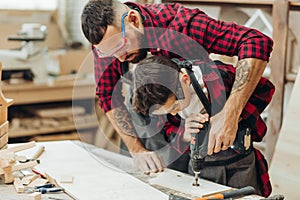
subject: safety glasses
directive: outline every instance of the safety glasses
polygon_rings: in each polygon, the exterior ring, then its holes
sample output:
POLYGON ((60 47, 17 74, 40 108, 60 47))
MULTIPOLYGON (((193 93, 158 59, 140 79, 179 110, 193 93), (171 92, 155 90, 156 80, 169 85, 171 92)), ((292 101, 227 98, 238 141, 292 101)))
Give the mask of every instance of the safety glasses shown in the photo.
POLYGON ((126 34, 124 20, 125 18, 128 14, 128 12, 127 12, 122 15, 121 22, 122 38, 118 40, 115 42, 117 40, 113 40, 113 38, 109 39, 108 41, 103 43, 101 46, 103 46, 103 49, 97 48, 99 47, 94 46, 96 50, 99 57, 100 58, 112 57, 113 56, 117 57, 126 53, 126 51, 129 45, 129 41, 126 38, 126 34), (105 44, 108 43, 110 44, 105 44), (112 45, 112 49, 111 47, 112 45))

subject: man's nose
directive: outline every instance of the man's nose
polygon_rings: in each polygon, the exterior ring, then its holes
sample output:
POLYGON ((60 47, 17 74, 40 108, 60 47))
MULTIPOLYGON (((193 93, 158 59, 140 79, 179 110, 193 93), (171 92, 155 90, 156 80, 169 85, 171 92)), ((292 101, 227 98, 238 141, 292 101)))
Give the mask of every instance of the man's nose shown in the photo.
POLYGON ((125 62, 127 54, 128 53, 126 53, 119 55, 115 55, 116 58, 121 62, 125 62))

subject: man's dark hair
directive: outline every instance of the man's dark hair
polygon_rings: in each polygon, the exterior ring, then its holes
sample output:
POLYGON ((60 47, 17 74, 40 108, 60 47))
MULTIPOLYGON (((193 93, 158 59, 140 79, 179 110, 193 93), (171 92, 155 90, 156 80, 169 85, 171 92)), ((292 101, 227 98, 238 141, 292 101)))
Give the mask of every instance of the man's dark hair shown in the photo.
POLYGON ((81 19, 82 30, 85 36, 88 40, 89 42, 93 44, 97 44, 102 40, 103 36, 106 31, 108 25, 113 25, 114 18, 113 7, 114 4, 112 0, 89 0, 87 4, 85 6, 82 12, 81 19))
POLYGON ((179 75, 178 77, 179 71, 178 73, 179 68, 177 64, 171 60, 165 57, 161 56, 152 56, 138 63, 134 72, 134 82, 135 88, 132 101, 135 111, 144 115, 147 116, 151 113, 148 112, 153 105, 153 109, 158 109, 161 105, 165 104, 167 100, 171 95, 175 95, 175 91, 178 89, 179 75))

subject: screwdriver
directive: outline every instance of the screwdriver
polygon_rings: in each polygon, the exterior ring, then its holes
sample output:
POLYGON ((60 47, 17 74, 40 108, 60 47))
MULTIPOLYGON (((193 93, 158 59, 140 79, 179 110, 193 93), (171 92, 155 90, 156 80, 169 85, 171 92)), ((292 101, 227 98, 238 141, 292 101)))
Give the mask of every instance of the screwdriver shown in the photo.
POLYGON ((53 188, 42 187, 38 188, 28 188, 26 189, 26 193, 41 192, 42 194, 49 193, 63 192, 64 190, 63 188, 59 187, 53 188))
POLYGON ((58 188, 40 188, 35 190, 35 192, 41 192, 42 194, 49 193, 63 192, 65 190, 62 188, 56 187, 58 188))

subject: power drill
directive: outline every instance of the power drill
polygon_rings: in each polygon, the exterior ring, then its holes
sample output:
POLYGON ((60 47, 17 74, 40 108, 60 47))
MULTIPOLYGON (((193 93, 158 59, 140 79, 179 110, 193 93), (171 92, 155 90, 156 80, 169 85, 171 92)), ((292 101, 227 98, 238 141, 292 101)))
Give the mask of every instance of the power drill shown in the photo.
MULTIPOLYGON (((203 122, 203 127, 199 133, 192 134, 192 139, 190 144, 191 156, 192 168, 195 175, 195 183, 192 184, 195 186, 199 186, 198 181, 200 170, 203 169, 204 161, 205 157, 207 156, 208 146, 208 137, 210 129, 210 124, 209 122, 205 122, 204 124, 203 122)), ((206 63, 202 61, 198 60, 184 60, 180 61, 179 59, 175 58, 171 59, 179 66, 186 69, 187 72, 190 77, 192 85, 195 90, 196 93, 205 109, 209 116, 211 116, 211 105, 205 94, 202 89, 194 73, 192 68, 194 64, 199 66, 201 70, 203 67, 203 69, 207 68, 206 63)))
POLYGON ((208 143, 208 139, 210 128, 210 124, 209 122, 205 122, 199 133, 193 133, 192 135, 192 139, 190 145, 191 155, 192 169, 195 175, 195 181, 193 184, 193 186, 199 186, 198 180, 200 172, 200 170, 202 170, 204 166, 204 160, 207 155, 208 143))

